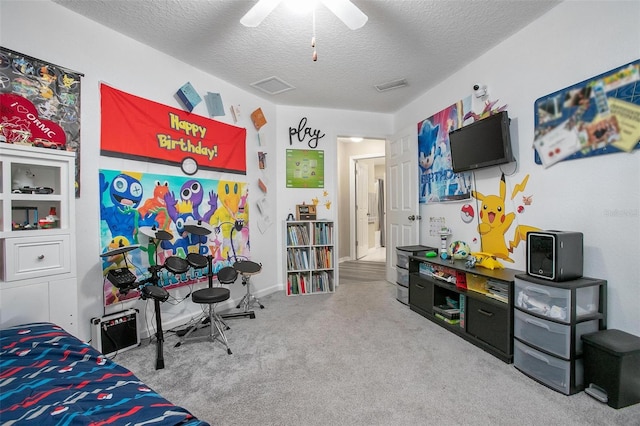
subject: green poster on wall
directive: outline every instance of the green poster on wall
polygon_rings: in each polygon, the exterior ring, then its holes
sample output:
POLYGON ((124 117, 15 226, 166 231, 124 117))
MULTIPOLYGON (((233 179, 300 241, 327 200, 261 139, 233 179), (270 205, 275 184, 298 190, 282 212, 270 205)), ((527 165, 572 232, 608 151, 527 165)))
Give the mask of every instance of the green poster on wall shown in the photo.
POLYGON ((310 150, 298 150, 288 149, 286 152, 286 188, 324 188, 324 151, 310 150))

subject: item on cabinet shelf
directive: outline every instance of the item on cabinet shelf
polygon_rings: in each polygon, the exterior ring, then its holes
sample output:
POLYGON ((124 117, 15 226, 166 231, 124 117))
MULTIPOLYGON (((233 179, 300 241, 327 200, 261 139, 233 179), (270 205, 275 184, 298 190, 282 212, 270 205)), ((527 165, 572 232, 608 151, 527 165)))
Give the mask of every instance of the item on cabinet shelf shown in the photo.
POLYGON ((460 319, 459 318, 455 319, 448 318, 445 316, 439 313, 435 313, 434 316, 439 319, 451 325, 456 325, 460 323, 460 319))
POLYGON ((536 277, 558 282, 572 280, 581 277, 583 273, 583 233, 577 232, 548 230, 550 231, 531 232, 527 233, 527 273, 536 277))
POLYGON ((449 296, 447 296, 445 297, 446 305, 447 306, 453 309, 459 309, 459 302, 455 299, 449 296))
POLYGON ((433 306, 433 308, 434 312, 438 313, 443 316, 449 319, 459 319, 460 317, 460 309, 458 308, 454 308, 447 304, 443 305, 433 306))
POLYGON ((59 219, 57 216, 56 209, 55 207, 51 207, 49 213, 44 219, 39 219, 38 224, 39 228, 43 229, 47 229, 56 228, 58 223, 59 219))
POLYGON ((504 265, 501 264, 496 258, 496 256, 490 253, 482 252, 474 252, 470 254, 476 258, 476 265, 484 268, 492 270, 497 269, 504 269, 504 265))
POLYGON ((25 167, 17 167, 12 173, 12 182, 11 189, 14 191, 20 191, 21 188, 28 188, 35 187, 35 178, 36 176, 34 172, 32 172, 31 168, 25 167))
POLYGON ((429 251, 425 253, 425 257, 430 258, 438 257, 437 256, 437 252, 433 251, 429 251))
POLYGON ((38 211, 37 207, 17 206, 11 206, 12 213, 14 211, 25 211, 25 218, 24 222, 20 223, 14 221, 12 224, 12 230, 23 230, 36 229, 39 221, 38 218, 38 211), (31 216, 30 218, 32 212, 33 216, 33 222, 31 216))
POLYGON ((16 188, 12 189, 12 193, 35 194, 44 195, 48 194, 52 194, 54 191, 54 189, 49 187, 39 187, 23 186, 16 188))
POLYGON ((300 221, 309 220, 316 220, 316 205, 309 205, 303 204, 301 205, 296 205, 296 220, 300 221))
POLYGON ((451 234, 451 229, 447 227, 442 227, 438 233, 440 237, 441 241, 441 245, 440 252, 442 254, 446 254, 447 252, 447 239, 451 234))
POLYGON ((454 259, 458 260, 465 259, 470 255, 471 251, 470 247, 466 242, 462 241, 454 241, 449 245, 447 253, 450 256, 454 259))

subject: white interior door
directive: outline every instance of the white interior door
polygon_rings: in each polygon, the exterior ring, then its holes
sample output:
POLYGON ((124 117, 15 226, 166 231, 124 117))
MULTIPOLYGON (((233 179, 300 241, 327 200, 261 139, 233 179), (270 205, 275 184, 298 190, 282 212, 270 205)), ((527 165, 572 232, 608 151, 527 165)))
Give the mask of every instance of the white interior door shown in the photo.
POLYGON ((356 167, 355 171, 356 175, 356 246, 356 259, 359 259, 367 255, 369 246, 368 237, 368 220, 369 216, 368 207, 368 165, 361 161, 356 161, 356 167))
POLYGON ((386 146, 387 206, 386 225, 387 235, 386 256, 387 254, 386 271, 387 282, 396 282, 396 259, 395 250, 397 246, 419 245, 418 164, 417 127, 408 127, 387 140, 386 146))

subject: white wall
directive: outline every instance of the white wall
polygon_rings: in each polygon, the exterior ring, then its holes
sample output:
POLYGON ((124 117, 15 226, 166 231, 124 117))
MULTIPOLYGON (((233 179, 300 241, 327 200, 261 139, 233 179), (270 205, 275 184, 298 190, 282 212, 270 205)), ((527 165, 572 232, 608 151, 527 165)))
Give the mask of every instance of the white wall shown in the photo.
MULTIPOLYGON (((308 118, 308 126, 326 133, 318 148, 325 150, 326 189, 335 206, 318 216, 336 220, 337 185, 336 136, 351 135, 382 138, 401 128, 412 125, 471 93, 474 83, 488 84, 491 98, 509 105, 518 170, 506 179, 511 188, 527 174, 531 175, 526 192, 534 195, 534 202, 521 217, 521 222, 542 228, 582 231, 585 236, 585 274, 609 280, 609 326, 640 335, 639 263, 635 260, 640 234, 638 193, 640 157, 639 153, 610 155, 561 163, 546 170, 532 162, 533 104, 537 98, 640 57, 640 2, 566 2, 460 71, 393 115, 337 110, 277 106, 105 28, 50 2, 1 0, 0 7, 0 41, 4 47, 82 72, 82 194, 76 205, 80 327, 81 339, 89 336, 89 318, 102 315, 101 276, 99 252, 98 168, 122 168, 154 173, 180 174, 180 169, 99 157, 100 114, 98 84, 101 80, 126 92, 169 105, 178 106, 172 94, 187 80, 200 91, 220 92, 226 108, 239 103, 245 115, 237 125, 247 127, 247 178, 254 203, 260 193, 256 183, 260 173, 255 166, 257 146, 256 133, 248 119, 248 112, 261 106, 269 123, 263 130, 267 140, 269 193, 274 223, 264 235, 258 231, 253 220, 251 228, 252 257, 263 264, 263 272, 251 278, 260 293, 282 289, 282 222, 295 205, 318 194, 312 190, 285 189, 285 151, 289 146, 289 127, 296 127, 303 116, 308 118), (611 215, 612 210, 630 214, 611 215)), ((456 239, 472 240, 475 235, 474 225, 463 225, 459 218, 460 204, 422 206, 422 217, 445 215, 456 239)), ((476 173, 479 192, 496 193, 499 175, 496 168, 476 173)), ((189 303, 176 306, 163 305, 163 318, 170 323, 188 315, 189 303)), ((519 246, 514 254, 515 268, 524 269, 524 246, 519 246)), ((423 226, 421 243, 436 244, 423 226)), ((198 176, 215 179, 228 177, 222 174, 200 172, 198 176)), ((240 298, 243 288, 232 288, 232 298, 240 298)), ((203 104, 194 113, 207 116, 203 104)), ((232 124, 230 115, 217 119, 232 124)), ((290 148, 304 149, 302 144, 290 148)))
MULTIPOLYGON (((1 39, 4 47, 84 73, 82 81, 81 178, 81 197, 76 200, 80 338, 89 339, 89 318, 103 315, 101 286, 102 278, 100 258, 98 168, 178 175, 183 175, 178 167, 101 157, 99 151, 100 124, 99 83, 104 82, 116 88, 141 97, 175 107, 181 108, 174 98, 175 91, 188 80, 201 93, 208 91, 221 93, 227 114, 223 117, 216 117, 218 121, 234 124, 229 111, 230 104, 240 105, 243 114, 241 120, 234 125, 247 128, 247 176, 200 171, 197 177, 211 179, 228 179, 249 182, 249 187, 252 216, 250 231, 252 259, 263 264, 263 271, 251 279, 258 294, 279 289, 276 272, 280 264, 273 261, 273 242, 276 238, 276 226, 271 226, 264 235, 257 230, 255 201, 260 193, 256 180, 262 174, 257 167, 257 133, 250 120, 249 113, 258 107, 262 109, 269 123, 260 131, 272 145, 260 149, 269 153, 266 173, 275 181, 276 163, 269 164, 270 156, 275 156, 275 129, 276 109, 274 105, 220 80, 95 23, 51 2, 17 1, 1 1, 1 39), (30 30, 25 31, 25 22, 30 30)), ((183 303, 175 305, 166 302, 162 307, 164 321, 169 327, 201 310, 188 299, 183 303)), ((111 307, 108 312, 121 310, 132 305, 145 311, 146 302, 139 301, 111 307)), ((238 283, 231 287, 233 299, 240 300, 245 288, 238 283)), ((196 107, 194 113, 208 117, 204 102, 196 107)), ((188 288, 170 291, 177 299, 186 296, 188 288)), ((149 320, 147 325, 152 324, 153 303, 148 303, 149 320)), ((271 217, 275 217, 275 190, 273 194, 271 217)))
MULTIPOLYGON (((525 195, 533 195, 533 204, 526 207, 523 214, 519 214, 510 231, 519 223, 541 228, 583 232, 584 236, 584 275, 608 280, 608 325, 640 336, 640 268, 637 256, 640 239, 640 152, 621 153, 559 163, 547 169, 535 164, 533 154, 534 102, 538 98, 640 58, 640 2, 584 2, 571 1, 562 3, 544 16, 464 68, 395 114, 396 129, 413 125, 472 93, 474 83, 487 84, 491 100, 499 100, 498 105, 508 104, 514 150, 518 161, 517 170, 506 178, 509 193, 529 173, 525 195)), ((478 237, 476 223, 464 224, 460 218, 461 203, 420 205, 422 218, 421 243, 439 247, 439 238, 429 237, 428 220, 430 216, 444 216, 453 233, 452 238, 471 242, 478 237)), ((477 190, 484 194, 498 194, 500 169, 496 167, 476 172, 477 190)), ((514 253, 515 264, 505 266, 525 270, 525 244, 519 244, 514 253)), ((521 199, 521 193, 507 209, 514 212, 521 199)), ((515 170, 512 164, 502 168, 507 175, 515 170)), ((479 244, 471 243, 472 249, 478 250, 479 244)))
MULTIPOLYGON (((339 178, 338 149, 337 137, 342 136, 358 136, 374 138, 384 138, 393 133, 391 114, 386 114, 317 108, 278 106, 277 112, 278 167, 279 171, 277 180, 278 196, 277 216, 279 226, 284 221, 289 213, 295 214, 295 205, 300 204, 304 201, 308 203, 315 197, 320 197, 320 204, 317 209, 318 218, 336 221, 335 230, 338 236, 344 235, 339 225, 337 205, 340 193, 346 189, 347 182, 341 182, 339 178), (285 163, 286 149, 310 149, 306 142, 299 143, 296 138, 290 145, 289 132, 290 127, 297 128, 301 119, 307 117, 307 126, 318 131, 325 135, 320 141, 317 148, 325 151, 325 189, 312 189, 286 188, 285 163), (325 208, 323 203, 325 199, 331 201, 330 209, 325 208), (325 198, 323 194, 325 190, 328 194, 325 198)), ((283 247, 282 231, 278 234, 277 247, 283 247)), ((278 282, 284 282, 283 274, 280 274, 278 282)))

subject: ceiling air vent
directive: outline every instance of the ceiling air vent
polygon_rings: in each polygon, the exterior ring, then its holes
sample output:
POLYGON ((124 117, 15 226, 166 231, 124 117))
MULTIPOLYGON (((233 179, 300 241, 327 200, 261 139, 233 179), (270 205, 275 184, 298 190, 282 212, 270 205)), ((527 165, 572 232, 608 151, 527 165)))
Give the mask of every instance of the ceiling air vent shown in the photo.
POLYGON ((277 77, 273 76, 250 84, 252 86, 268 94, 273 95, 279 94, 285 92, 289 90, 295 89, 295 87, 285 82, 277 77))
POLYGON ((377 85, 373 86, 376 88, 378 92, 383 92, 403 87, 408 86, 408 83, 406 79, 398 79, 400 80, 389 81, 391 82, 384 83, 377 85))

